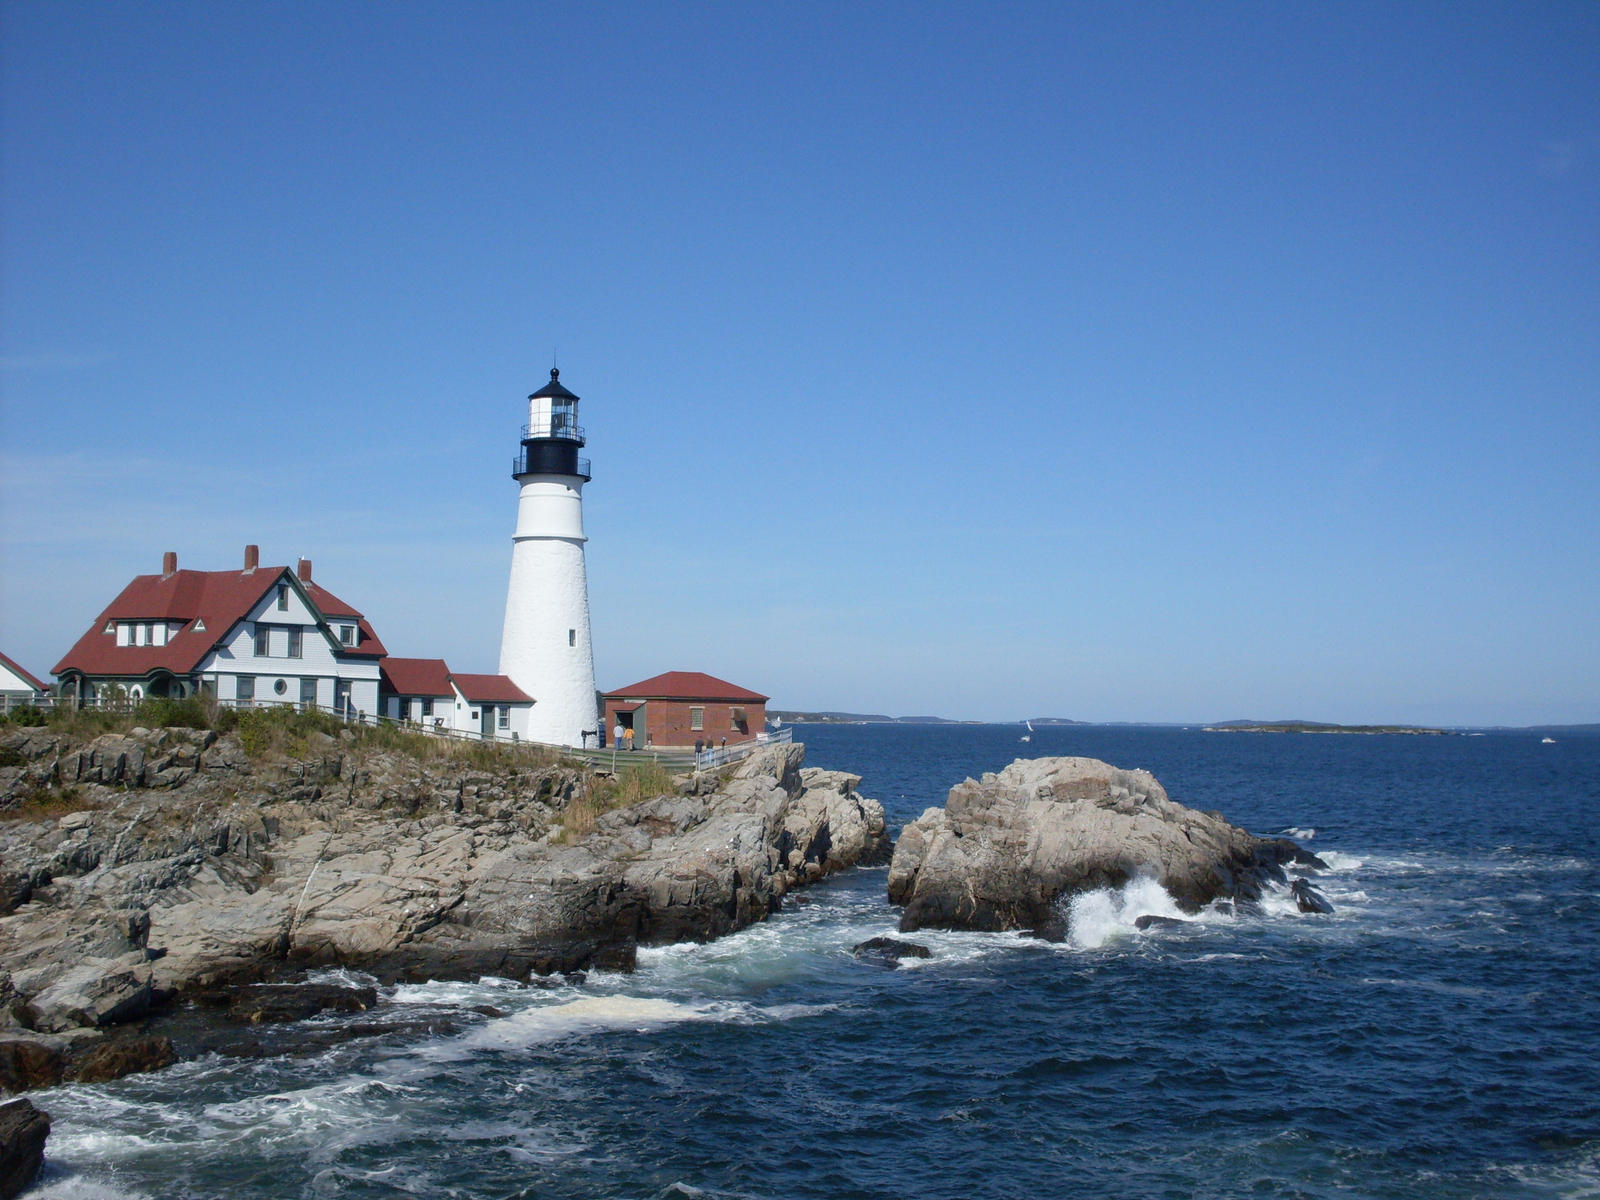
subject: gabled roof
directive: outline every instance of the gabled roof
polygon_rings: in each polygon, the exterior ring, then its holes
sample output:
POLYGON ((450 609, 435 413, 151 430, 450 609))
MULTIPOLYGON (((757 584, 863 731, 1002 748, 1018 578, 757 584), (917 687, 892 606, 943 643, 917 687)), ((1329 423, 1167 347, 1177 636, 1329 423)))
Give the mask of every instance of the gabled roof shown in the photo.
POLYGON ((451 680, 464 698, 473 703, 495 704, 500 703, 533 703, 534 699, 519 688, 505 675, 466 674, 452 673, 451 680))
POLYGON ((768 701, 768 697, 700 672, 670 671, 634 684, 605 693, 605 698, 706 700, 756 703, 768 701))
POLYGON ((302 588, 316 611, 325 619, 357 621, 357 644, 338 647, 338 653, 355 657, 381 657, 387 652, 361 613, 316 584, 301 580, 287 567, 258 567, 253 570, 207 571, 179 570, 169 574, 137 575, 97 617, 88 630, 51 670, 56 676, 73 669, 86 675, 137 677, 164 670, 180 676, 192 673, 205 656, 281 581, 302 588), (183 622, 182 628, 161 646, 118 646, 115 632, 105 633, 109 623, 124 622, 183 622))
POLYGON ((29 684, 36 690, 42 691, 47 690, 49 685, 40 680, 3 653, 0 653, 0 664, 29 684))
POLYGON ((444 659, 430 659, 386 657, 379 665, 382 681, 389 691, 401 696, 430 697, 450 697, 454 694, 450 681, 450 673, 444 659))

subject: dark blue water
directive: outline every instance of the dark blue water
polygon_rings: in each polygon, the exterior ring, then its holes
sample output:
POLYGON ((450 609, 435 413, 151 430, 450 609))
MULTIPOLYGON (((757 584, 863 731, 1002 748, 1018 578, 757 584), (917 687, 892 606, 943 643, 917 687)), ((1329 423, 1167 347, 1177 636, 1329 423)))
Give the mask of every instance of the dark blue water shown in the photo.
POLYGON ((1333 865, 1319 885, 1338 907, 1333 918, 1302 917, 1281 897, 1250 918, 1208 914, 1178 929, 1134 930, 1137 914, 1176 911, 1148 884, 1079 899, 1070 943, 1053 947, 1013 936, 918 932, 933 958, 892 973, 853 961, 850 946, 895 927, 881 870, 851 872, 764 925, 711 945, 646 951, 639 972, 546 992, 485 983, 399 988, 382 1010, 398 1031, 317 1054, 187 1063, 159 1075, 47 1092, 40 1101, 57 1119, 45 1196, 344 1197, 1531 1197, 1600 1195, 1600 738, 1225 735, 1153 729, 1042 728, 1023 746, 1016 727, 802 727, 810 764, 858 771, 898 825, 943 800, 949 785, 1027 754, 1085 754, 1154 772, 1174 798, 1267 834, 1291 830, 1333 865), (462 1033, 421 1039, 400 1026, 434 1010, 462 1018, 462 1033), (489 1019, 466 1009, 488 1001, 508 1014, 489 1019))

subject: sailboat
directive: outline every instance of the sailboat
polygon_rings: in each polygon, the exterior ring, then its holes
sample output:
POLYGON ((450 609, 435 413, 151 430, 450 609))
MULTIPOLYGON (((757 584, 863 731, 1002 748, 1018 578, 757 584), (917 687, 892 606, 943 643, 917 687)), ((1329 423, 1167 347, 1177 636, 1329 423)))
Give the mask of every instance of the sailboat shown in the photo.
POLYGON ((1031 742, 1031 738, 1033 733, 1033 728, 1030 721, 1025 721, 1028 731, 1028 733, 1022 736, 1019 741, 1024 743, 1031 742))

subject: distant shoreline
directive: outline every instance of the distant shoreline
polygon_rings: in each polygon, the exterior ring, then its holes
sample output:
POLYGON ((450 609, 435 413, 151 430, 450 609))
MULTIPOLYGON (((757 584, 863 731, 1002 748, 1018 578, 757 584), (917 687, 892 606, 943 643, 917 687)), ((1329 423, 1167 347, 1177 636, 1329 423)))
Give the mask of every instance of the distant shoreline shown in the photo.
POLYGON ((1153 722, 1116 721, 1100 722, 1036 717, 1013 721, 993 721, 954 719, 935 716, 898 716, 837 711, 811 712, 773 710, 770 715, 783 724, 803 725, 1022 726, 1029 723, 1037 729, 1054 727, 1191 730, 1212 733, 1304 733, 1431 736, 1457 736, 1488 733, 1575 736, 1600 736, 1600 724, 1509 726, 1464 726, 1438 727, 1379 724, 1352 725, 1306 721, 1153 722))

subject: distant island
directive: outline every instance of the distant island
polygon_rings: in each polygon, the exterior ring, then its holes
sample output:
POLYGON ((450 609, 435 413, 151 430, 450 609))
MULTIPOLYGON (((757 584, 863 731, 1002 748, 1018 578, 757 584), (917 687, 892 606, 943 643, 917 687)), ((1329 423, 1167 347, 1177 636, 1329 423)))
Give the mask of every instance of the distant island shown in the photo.
POLYGON ((1206 732, 1295 733, 1444 735, 1453 732, 1438 728, 1391 725, 1346 725, 1299 720, 1273 721, 1235 720, 1204 726, 1206 732))

